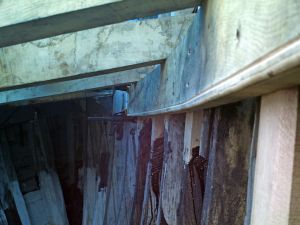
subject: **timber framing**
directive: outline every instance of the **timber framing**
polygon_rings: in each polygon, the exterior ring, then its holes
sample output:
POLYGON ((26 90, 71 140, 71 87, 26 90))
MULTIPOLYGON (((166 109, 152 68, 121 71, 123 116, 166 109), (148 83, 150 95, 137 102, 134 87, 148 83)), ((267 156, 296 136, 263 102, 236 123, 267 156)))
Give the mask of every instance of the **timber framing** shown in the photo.
POLYGON ((23 101, 39 100, 51 97, 52 98, 56 96, 75 94, 75 93, 91 91, 96 89, 100 89, 109 88, 117 86, 123 86, 138 82, 142 79, 149 73, 153 70, 153 67, 147 67, 143 69, 137 69, 126 71, 96 76, 66 81, 62 81, 58 82, 41 85, 30 87, 25 87, 17 89, 11 90, 2 91, 0 94, 0 104, 10 103, 15 103, 23 101))
POLYGON ((42 0, 30 1, 24 1, 18 0, 16 1, 4 0, 0 2, 0 47, 12 45, 31 41, 54 36, 78 31, 121 22, 132 19, 155 15, 171 11, 194 7, 200 4, 200 0, 148 0, 141 2, 138 0, 95 0, 81 1, 67 0, 63 1, 53 0, 46 2, 42 0))
POLYGON ((190 110, 195 107, 207 108, 241 100, 254 96, 259 96, 280 89, 300 84, 299 72, 300 58, 300 27, 299 23, 300 17, 300 4, 292 1, 285 2, 275 1, 262 3, 256 0, 245 4, 240 1, 227 1, 221 4, 213 0, 206 2, 183 40, 166 60, 162 74, 147 78, 140 82, 130 92, 129 115, 134 116, 144 116, 190 110), (257 15, 258 8, 261 13, 257 15), (276 23, 285 24, 280 26, 276 23), (269 18, 268 21, 262 18, 269 18))
POLYGON ((40 83, 46 83, 50 81, 73 79, 108 73, 112 73, 135 68, 162 63, 170 54, 184 36, 192 22, 194 15, 189 15, 169 17, 139 21, 130 21, 59 36, 0 49, 0 89, 15 88, 21 85, 30 85, 40 83))
POLYGON ((24 85, 29 86, 64 80, 78 79, 96 75, 116 72, 159 63, 163 65, 162 70, 152 74, 139 82, 130 89, 130 99, 128 111, 128 116, 147 116, 189 110, 195 107, 207 108, 241 100, 250 97, 257 96, 300 84, 299 74, 300 70, 300 13, 300 3, 293 1, 283 2, 279 0, 262 3, 258 0, 251 1, 245 4, 237 0, 224 2, 221 7, 217 0, 212 0, 204 3, 197 15, 189 15, 146 20, 142 21, 131 21, 78 32, 0 49, 0 63, 1 83, 0 90, 13 89, 24 85))

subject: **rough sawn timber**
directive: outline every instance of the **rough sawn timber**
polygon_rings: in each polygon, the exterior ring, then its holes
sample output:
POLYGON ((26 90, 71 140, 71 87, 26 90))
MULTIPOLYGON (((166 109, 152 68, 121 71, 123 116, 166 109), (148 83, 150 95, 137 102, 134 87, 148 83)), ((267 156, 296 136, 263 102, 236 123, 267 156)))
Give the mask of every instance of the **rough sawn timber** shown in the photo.
POLYGON ((300 218, 299 207, 300 199, 299 195, 300 185, 299 177, 300 171, 299 156, 300 149, 299 145, 300 135, 300 130, 299 91, 298 87, 283 90, 263 96, 262 95, 258 137, 257 152, 254 181, 253 198, 251 221, 251 225, 296 225, 300 223, 300 218))
POLYGON ((13 88, 20 85, 29 85, 57 80, 75 79, 90 76, 116 72, 151 65, 162 63, 170 54, 184 36, 192 22, 194 15, 190 15, 167 17, 155 19, 149 19, 141 21, 129 21, 121 23, 68 34, 3 48, 0 48, 0 89, 13 88))
POLYGON ((56 0, 44 1, 42 0, 28 1, 17 0, 17 1, 4 0, 0 2, 0 47, 22 43, 63 34, 97 27, 121 22, 132 19, 155 15, 166 12, 193 7, 200 4, 200 0, 146 0, 141 3, 139 0, 90 0, 86 1, 66 0, 62 1, 56 0))
POLYGON ((197 106, 208 107, 229 103, 253 96, 258 96, 279 89, 300 83, 299 75, 300 55, 300 3, 290 0, 283 2, 279 0, 271 1, 261 1, 257 0, 245 2, 237 0, 228 0, 221 2, 212 0, 206 2, 190 28, 187 35, 167 59, 162 74, 157 74, 140 82, 130 91, 129 115, 149 115, 186 110, 197 106))
POLYGON ((249 100, 224 106, 217 107, 214 114, 212 132, 211 131, 209 158, 203 206, 201 225, 217 225, 221 224, 228 225, 239 225, 243 224, 246 212, 246 202, 248 174, 249 154, 251 144, 255 107, 255 100, 249 100))
POLYGON ((61 81, 53 83, 45 84, 29 87, 24 87, 16 89, 10 90, 5 90, 0 93, 0 105, 8 103, 10 104, 33 100, 35 101, 39 100, 48 101, 57 96, 62 96, 67 98, 67 94, 71 94, 90 91, 96 89, 100 89, 118 86, 128 85, 132 83, 138 82, 139 80, 143 79, 152 67, 147 68, 143 69, 137 69, 96 76, 84 78, 65 81, 61 81))

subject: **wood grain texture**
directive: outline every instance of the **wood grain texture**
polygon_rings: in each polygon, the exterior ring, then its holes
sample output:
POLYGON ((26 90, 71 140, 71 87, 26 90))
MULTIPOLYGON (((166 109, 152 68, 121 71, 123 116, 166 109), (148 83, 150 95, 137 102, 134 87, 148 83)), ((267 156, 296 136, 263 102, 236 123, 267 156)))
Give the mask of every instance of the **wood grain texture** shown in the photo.
POLYGON ((129 224, 140 224, 140 221, 142 221, 142 217, 144 206, 145 198, 145 193, 148 189, 149 192, 149 180, 151 173, 149 174, 149 170, 148 164, 151 159, 151 148, 152 120, 149 118, 139 118, 137 122, 138 124, 137 134, 138 136, 138 153, 136 171, 135 169, 136 182, 134 194, 134 199, 132 212, 131 217, 129 224), (146 182, 148 178, 148 183, 146 182))
POLYGON ((164 123, 164 116, 156 116, 151 118, 152 122, 151 139, 151 146, 150 159, 148 163, 146 179, 148 181, 145 186, 144 192, 143 209, 139 225, 149 224, 153 224, 157 216, 157 212, 158 200, 161 194, 159 190, 161 186, 160 182, 160 177, 162 169, 163 159, 163 153, 164 147, 163 149, 164 132, 165 128, 164 123))
POLYGON ((0 3, 0 47, 12 45, 63 34, 97 27, 121 22, 132 19, 145 17, 167 12, 177 10, 193 7, 200 4, 200 0, 150 0, 144 1, 142 5, 139 0, 88 0, 86 1, 66 0, 62 2, 57 0, 51 0, 46 2, 41 0, 27 1, 23 1, 19 0, 12 2, 8 0, 2 0, 0 3))
POLYGON ((129 115, 149 115, 186 110, 197 106, 210 107, 237 101, 252 96, 256 96, 300 83, 299 75, 300 51, 300 27, 299 23, 300 17, 300 3, 290 0, 284 3, 280 0, 263 2, 256 0, 245 3, 237 0, 221 2, 214 0, 206 2, 190 29, 187 35, 168 58, 162 75, 158 74, 154 77, 143 80, 136 87, 132 89, 130 94, 129 115), (138 96, 141 92, 146 92, 144 95, 159 100, 145 104, 143 99, 138 96))
POLYGON ((185 129, 184 136, 184 146, 183 159, 187 165, 190 161, 192 159, 193 153, 193 148, 199 147, 200 143, 200 132, 202 128, 203 111, 201 109, 200 111, 190 112, 186 113, 185 129))
POLYGON ((9 189, 13 197, 14 202, 16 206, 20 220, 24 225, 31 225, 31 220, 29 216, 27 207, 20 189, 19 182, 16 180, 12 181, 11 181, 9 185, 9 189))
POLYGON ((267 225, 294 225, 299 224, 300 220, 298 210, 295 206, 299 207, 299 174, 298 141, 297 136, 299 132, 297 124, 299 112, 299 93, 298 88, 292 88, 273 93, 262 97, 258 138, 257 154, 255 171, 254 186, 253 203, 252 210, 251 225, 258 225, 262 224, 267 225))
POLYGON ((289 225, 296 225, 300 223, 300 209, 299 204, 300 206, 300 114, 299 105, 300 107, 299 88, 298 91, 298 105, 297 126, 296 135, 295 150, 294 154, 293 173, 293 177, 291 195, 290 211, 289 218, 289 225))
POLYGON ((147 74, 151 72, 152 67, 148 67, 144 68, 126 71, 102 75, 79 79, 72 80, 68 81, 63 81, 47 84, 30 87, 25 87, 12 90, 8 90, 0 91, 0 105, 8 103, 10 104, 15 103, 22 104, 22 102, 31 101, 51 101, 51 99, 59 97, 63 97, 65 99, 75 94, 80 94, 80 92, 84 92, 91 91, 97 89, 112 88, 110 87, 129 85, 135 83, 144 78, 147 74))
POLYGON ((248 100, 246 101, 227 105, 216 108, 214 118, 209 155, 209 159, 206 178, 206 182, 201 225, 239 225, 243 224, 246 211, 246 202, 249 158, 249 154, 252 137, 252 131, 254 111, 254 100, 248 100))
POLYGON ((27 85, 61 79, 72 79, 121 71, 160 63, 167 58, 183 37, 195 16, 191 15, 160 18, 158 19, 149 19, 141 21, 129 21, 122 23, 92 29, 27 43, 3 48, 0 48, 0 89, 7 88, 11 88, 21 85, 27 85))
POLYGON ((165 116, 164 154, 164 162, 162 170, 161 187, 161 206, 162 210, 161 217, 155 221, 161 222, 155 224, 184 225, 200 225, 201 208, 202 204, 201 189, 197 174, 199 172, 196 167, 194 168, 191 162, 189 166, 185 165, 183 158, 184 139, 185 121, 185 114, 176 114, 165 116))
POLYGON ((203 111, 202 124, 200 132, 200 136, 199 155, 202 157, 206 159, 208 159, 209 155, 210 145, 210 140, 213 128, 214 114, 214 108, 210 109, 204 109, 203 111))
POLYGON ((162 184, 162 191, 161 196, 163 216, 167 224, 171 224, 176 225, 182 224, 183 215, 179 212, 181 201, 181 193, 184 182, 184 178, 183 173, 184 169, 183 152, 184 140, 184 136, 185 114, 180 114, 166 117, 166 122, 165 127, 167 134, 165 142, 165 147, 163 173, 162 184))

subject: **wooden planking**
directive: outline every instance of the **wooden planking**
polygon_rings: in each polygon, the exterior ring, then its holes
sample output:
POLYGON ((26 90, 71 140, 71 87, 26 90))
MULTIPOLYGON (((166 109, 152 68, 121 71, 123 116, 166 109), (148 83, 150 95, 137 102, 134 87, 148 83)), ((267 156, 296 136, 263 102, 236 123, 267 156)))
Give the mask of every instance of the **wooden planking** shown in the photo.
POLYGON ((171 115, 165 118, 165 127, 166 131, 164 151, 164 163, 162 172, 161 195, 162 217, 166 222, 168 224, 178 225, 182 224, 183 216, 180 212, 181 204, 181 200, 182 188, 184 184, 184 165, 183 156, 184 136, 185 114, 181 114, 177 115, 171 115))
POLYGON ((255 105, 255 112, 253 128, 251 146, 250 145, 249 156, 248 177, 247 198, 246 214, 244 222, 244 225, 250 225, 252 211, 253 193, 254 184, 255 168, 256 161, 257 145, 258 131, 259 125, 260 105, 260 99, 257 99, 257 101, 255 105))
POLYGON ((14 202, 16 206, 22 225, 31 225, 31 221, 28 212, 27 207, 20 189, 19 182, 16 180, 12 181, 11 181, 9 185, 9 189, 13 197, 14 202))
POLYGON ((300 202, 300 152, 300 112, 299 108, 300 104, 299 93, 299 88, 298 90, 298 108, 296 137, 293 168, 293 177, 291 195, 290 211, 289 218, 289 225, 295 225, 300 223, 300 206, 299 208, 300 202))
POLYGON ((153 190, 153 185, 157 185, 157 184, 153 182, 155 178, 153 177, 158 177, 157 174, 162 171, 159 171, 160 167, 157 167, 162 159, 160 161, 158 155, 160 154, 156 151, 159 149, 158 147, 161 143, 163 139, 164 135, 164 116, 156 116, 151 118, 152 122, 151 137, 151 150, 149 160, 147 164, 147 169, 145 186, 144 193, 143 204, 141 214, 141 218, 139 224, 142 225, 146 223, 147 224, 149 224, 149 220, 150 222, 154 213, 155 215, 155 210, 151 209, 151 202, 154 206, 153 202, 156 196, 153 190))
POLYGON ((85 1, 67 0, 62 2, 57 0, 52 0, 45 2, 41 0, 27 1, 26 2, 19 0, 12 2, 8 0, 4 0, 0 2, 0 47, 17 44, 67 33, 103 26, 137 18, 155 15, 161 13, 193 7, 200 4, 200 0, 149 0, 145 1, 141 5, 139 0, 91 0, 85 1))
POLYGON ((21 85, 28 85, 34 83, 38 83, 61 79, 75 79, 81 77, 116 72, 160 63, 167 58, 183 37, 195 16, 191 14, 190 15, 178 16, 155 19, 149 19, 141 21, 131 21, 92 29, 27 43, 3 48, 0 49, 0 89, 11 88, 21 85))
POLYGON ((213 129, 213 128, 214 109, 215 108, 210 109, 204 109, 203 112, 202 119, 202 123, 200 132, 200 136, 199 155, 202 157, 206 159, 208 159, 209 156, 210 144, 211 133, 213 129))
POLYGON ((231 1, 227 0, 221 4, 215 0, 206 2, 190 29, 188 34, 168 58, 162 75, 158 74, 154 77, 143 80, 136 87, 132 89, 130 94, 129 115, 149 115, 186 110, 197 106, 210 107, 237 101, 252 96, 256 96, 300 83, 299 75, 300 51, 300 13, 300 3, 290 0, 284 3, 280 0, 263 2, 256 0, 245 3, 237 0, 231 1), (146 104, 140 96, 150 96, 150 92, 152 98, 159 100, 146 104))
POLYGON ((0 224, 4 225, 8 225, 8 224, 5 213, 4 212, 2 208, 0 208, 0 224))
POLYGON ((214 114, 209 156, 209 161, 207 170, 207 174, 201 224, 204 225, 217 225, 222 224, 239 225, 243 224, 246 211, 246 195, 247 191, 248 165, 249 152, 252 138, 252 131, 254 111, 254 100, 248 100, 246 101, 227 105, 216 108, 214 114))
POLYGON ((294 225, 299 224, 300 219, 298 206, 300 201, 299 194, 299 147, 298 143, 299 133, 299 92, 298 88, 291 88, 263 96, 261 102, 260 120, 259 127, 257 153, 254 183, 254 188, 251 225, 256 225, 260 224, 269 225, 294 225))
POLYGON ((129 224, 139 224, 142 219, 142 214, 144 209, 145 195, 146 189, 148 188, 147 185, 149 185, 149 177, 148 164, 150 160, 151 154, 151 142, 152 124, 152 120, 149 118, 137 118, 137 130, 136 135, 138 138, 137 142, 138 144, 136 163, 135 174, 136 181, 134 193, 134 199, 132 207, 133 207, 130 218, 131 218, 129 224), (146 182, 148 178, 148 183, 146 182))
POLYGON ((200 134, 202 123, 203 113, 202 109, 198 111, 192 112, 187 112, 186 115, 185 127, 184 136, 184 146, 183 159, 186 164, 190 164, 189 163, 192 158, 192 149, 200 146, 200 134))
POLYGON ((103 75, 73 80, 68 81, 64 81, 41 85, 30 87, 25 87, 17 89, 0 91, 0 104, 13 103, 19 103, 25 101, 31 101, 52 99, 53 97, 65 94, 72 94, 85 91, 90 91, 96 89, 107 88, 115 86, 121 86, 126 85, 137 82, 145 77, 149 71, 151 71, 152 67, 142 69, 137 69, 126 71, 103 75))
POLYGON ((200 167, 202 166, 197 158, 198 154, 193 155, 193 159, 187 166, 183 160, 184 148, 184 136, 186 116, 183 112, 183 114, 177 114, 165 116, 164 154, 164 164, 162 170, 161 185, 161 199, 160 197, 161 212, 160 217, 157 216, 156 224, 188 225, 195 224, 200 224, 202 201, 201 190, 202 188, 198 177, 203 175, 200 167))

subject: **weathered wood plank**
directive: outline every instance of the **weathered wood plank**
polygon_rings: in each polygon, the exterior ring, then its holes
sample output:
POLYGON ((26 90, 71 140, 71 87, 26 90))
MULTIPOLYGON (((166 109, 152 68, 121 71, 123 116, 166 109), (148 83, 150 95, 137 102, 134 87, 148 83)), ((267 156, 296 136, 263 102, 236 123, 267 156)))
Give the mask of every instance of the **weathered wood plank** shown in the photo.
POLYGON ((12 181, 11 181, 9 185, 9 189, 13 197, 20 219, 22 223, 22 225, 31 225, 31 221, 29 216, 28 214, 27 207, 24 200, 23 196, 20 189, 19 182, 16 180, 12 181))
POLYGON ((32 101, 52 99, 54 97, 67 94, 72 94, 85 91, 90 91, 96 89, 107 88, 115 86, 121 86, 137 82, 142 79, 148 74, 148 69, 138 69, 97 76, 79 79, 67 81, 63 81, 47 84, 30 87, 25 87, 12 90, 8 90, 0 91, 0 104, 13 103, 20 103, 24 101, 32 101))
POLYGON ((191 14, 189 15, 169 17, 139 21, 129 21, 122 23, 92 29, 27 43, 3 48, 0 48, 0 89, 11 88, 21 85, 26 85, 56 80, 73 79, 89 76, 116 72, 160 63, 167 58, 183 37, 195 16, 191 14))
POLYGON ((156 224, 188 225, 200 225, 202 201, 202 189, 199 178, 203 175, 200 166, 201 168, 201 163, 199 159, 199 154, 197 151, 193 152, 193 157, 187 166, 183 160, 184 148, 184 140, 185 124, 186 118, 184 114, 171 115, 165 116, 164 152, 164 162, 161 175, 161 193, 160 204, 162 210, 158 209, 161 213, 157 215, 156 224))
POLYGON ((200 136, 199 155, 205 159, 208 159, 209 155, 210 145, 210 140, 213 128, 214 109, 214 108, 210 109, 204 109, 203 112, 202 124, 201 127, 200 136))
POLYGON ((157 198, 159 197, 159 193, 157 193, 157 189, 159 189, 159 176, 161 172, 161 169, 163 158, 161 158, 163 151, 164 150, 160 148, 163 146, 164 128, 164 116, 157 116, 151 118, 152 122, 151 137, 151 150, 149 160, 147 166, 146 180, 144 192, 144 196, 142 209, 141 216, 139 223, 140 225, 147 224, 153 219, 153 215, 155 215, 155 209, 151 208, 151 204, 156 205, 157 198))
POLYGON ((239 225, 243 224, 246 210, 246 201, 247 187, 248 169, 249 153, 252 137, 252 131, 254 111, 254 101, 250 100, 243 102, 222 106, 215 109, 215 113, 210 148, 204 199, 201 225, 217 225, 221 224, 232 225, 239 225))
POLYGON ((0 224, 3 225, 8 225, 8 224, 5 213, 4 212, 2 208, 0 208, 0 224))
POLYGON ((136 136, 138 137, 137 154, 135 173, 136 181, 134 196, 133 207, 129 224, 139 224, 142 219, 142 215, 144 211, 145 194, 149 186, 149 166, 148 164, 150 160, 151 156, 151 140, 152 126, 152 122, 150 118, 139 118, 137 122, 138 123, 138 127, 136 136))
POLYGON ((200 145, 200 133, 202 124, 203 112, 202 110, 198 110, 200 111, 190 112, 186 113, 185 129, 184 134, 184 146, 183 159, 186 164, 190 164, 189 163, 192 158, 193 154, 192 155, 193 148, 199 147, 200 145))
POLYGON ((293 168, 293 179, 292 183, 291 200, 290 208, 289 221, 289 225, 295 225, 300 223, 300 206, 299 208, 300 202, 300 152, 300 114, 299 105, 300 107, 299 88, 298 90, 298 108, 296 137, 293 168))
POLYGON ((251 221, 252 208, 254 183, 255 169, 256 162, 257 146, 258 131, 259 127, 260 106, 260 99, 257 99, 257 101, 255 105, 255 112, 253 128, 252 135, 252 140, 249 152, 249 156, 248 177, 247 198, 246 214, 244 222, 244 225, 250 225, 251 221))
POLYGON ((158 74, 142 81, 130 91, 129 115, 150 115, 185 110, 198 106, 209 107, 237 101, 252 96, 256 96, 300 83, 299 75, 300 53, 300 3, 292 0, 283 3, 279 0, 262 2, 258 0, 245 3, 237 0, 231 1, 227 0, 220 4, 218 0, 207 1, 188 32, 188 34, 168 58, 162 75, 158 74), (151 96, 150 99, 159 99, 149 102, 138 96, 151 96))
POLYGON ((199 4, 201 0, 150 0, 144 1, 142 5, 139 0, 93 0, 83 1, 67 0, 62 2, 57 0, 51 0, 46 2, 41 0, 29 1, 22 1, 20 0, 12 2, 8 0, 3 0, 0 4, 0 47, 21 43, 44 38, 91 28, 107 25, 141 17, 151 16, 170 11, 193 7, 199 4))
POLYGON ((180 212, 182 195, 182 189, 185 180, 184 173, 183 149, 184 141, 185 113, 178 115, 171 115, 166 118, 165 127, 166 131, 164 151, 164 163, 162 173, 161 193, 162 219, 166 221, 167 224, 179 225, 182 224, 183 216, 180 212))
POLYGON ((256 165, 255 169, 254 188, 252 214, 251 221, 251 225, 256 225, 260 224, 269 225, 295 225, 300 223, 299 204, 300 201, 299 194, 300 187, 299 180, 299 92, 298 88, 292 88, 273 93, 262 97, 258 138, 256 165))

